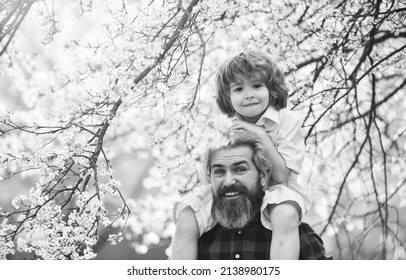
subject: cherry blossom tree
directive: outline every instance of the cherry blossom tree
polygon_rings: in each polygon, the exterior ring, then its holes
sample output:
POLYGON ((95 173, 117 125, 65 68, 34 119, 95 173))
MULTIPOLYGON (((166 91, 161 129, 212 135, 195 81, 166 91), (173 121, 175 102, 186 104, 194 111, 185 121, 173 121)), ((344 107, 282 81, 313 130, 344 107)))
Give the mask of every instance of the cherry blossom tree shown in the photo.
MULTIPOLYGON (((213 75, 220 62, 232 54, 246 48, 257 48, 267 52, 283 66, 289 83, 291 109, 303 116, 307 150, 302 179, 312 191, 314 202, 308 219, 327 242, 329 253, 340 259, 374 258, 383 259, 405 258, 405 222, 400 218, 405 205, 405 139, 406 123, 404 114, 406 26, 406 3, 402 1, 294 1, 196 0, 104 1, 100 3, 89 1, 14 0, 0 2, 0 88, 4 97, 0 106, 0 188, 17 177, 34 178, 36 183, 0 209, 0 257, 5 258, 19 251, 32 253, 35 259, 90 259, 95 257, 97 246, 107 241, 113 245, 124 238, 132 240, 134 248, 140 252, 173 234, 172 208, 175 197, 200 186, 199 162, 208 143, 220 141, 228 121, 215 106, 213 75), (128 187, 115 177, 113 159, 125 152, 140 158, 150 155, 154 160, 142 185, 151 192, 135 198, 126 197, 123 191, 128 187), (372 237, 378 246, 366 255, 366 245, 372 237), (119 233, 105 236, 113 226, 119 233)), ((138 166, 127 166, 129 173, 138 166)))

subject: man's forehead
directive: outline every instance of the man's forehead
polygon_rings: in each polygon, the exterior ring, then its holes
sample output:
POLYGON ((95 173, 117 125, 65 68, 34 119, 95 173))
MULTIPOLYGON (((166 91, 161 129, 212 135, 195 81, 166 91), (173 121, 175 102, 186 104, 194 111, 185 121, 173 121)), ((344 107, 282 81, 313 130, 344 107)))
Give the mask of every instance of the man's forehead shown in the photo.
POLYGON ((241 146, 237 147, 228 149, 222 149, 215 152, 212 158, 211 165, 212 166, 219 165, 223 166, 224 165, 231 165, 244 162, 250 164, 252 164, 253 151, 252 150, 249 146, 241 146))

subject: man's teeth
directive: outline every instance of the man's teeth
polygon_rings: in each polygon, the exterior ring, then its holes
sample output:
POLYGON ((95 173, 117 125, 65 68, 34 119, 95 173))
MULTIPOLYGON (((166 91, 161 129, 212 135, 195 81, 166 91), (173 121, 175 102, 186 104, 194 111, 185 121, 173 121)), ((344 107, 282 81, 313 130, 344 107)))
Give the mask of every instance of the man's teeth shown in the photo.
POLYGON ((226 195, 224 196, 234 196, 239 194, 239 192, 229 192, 224 194, 226 195))

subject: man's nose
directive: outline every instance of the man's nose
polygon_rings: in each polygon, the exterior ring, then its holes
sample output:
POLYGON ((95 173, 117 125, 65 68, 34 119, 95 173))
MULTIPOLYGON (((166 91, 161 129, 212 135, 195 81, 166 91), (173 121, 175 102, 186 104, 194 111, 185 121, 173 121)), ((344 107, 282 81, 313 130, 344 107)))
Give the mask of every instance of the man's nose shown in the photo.
POLYGON ((231 172, 227 172, 225 176, 223 184, 225 187, 229 187, 235 184, 235 179, 232 173, 231 172))

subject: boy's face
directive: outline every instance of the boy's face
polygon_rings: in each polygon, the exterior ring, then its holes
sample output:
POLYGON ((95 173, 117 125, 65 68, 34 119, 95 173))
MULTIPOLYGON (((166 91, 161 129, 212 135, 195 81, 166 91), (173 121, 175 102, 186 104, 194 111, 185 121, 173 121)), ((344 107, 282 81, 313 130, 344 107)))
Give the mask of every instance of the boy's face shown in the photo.
POLYGON ((245 121, 252 123, 256 123, 262 115, 267 108, 269 104, 269 92, 267 88, 265 83, 256 75, 249 77, 239 75, 236 77, 236 81, 230 83, 230 96, 231 102, 236 112, 243 117, 245 121))

